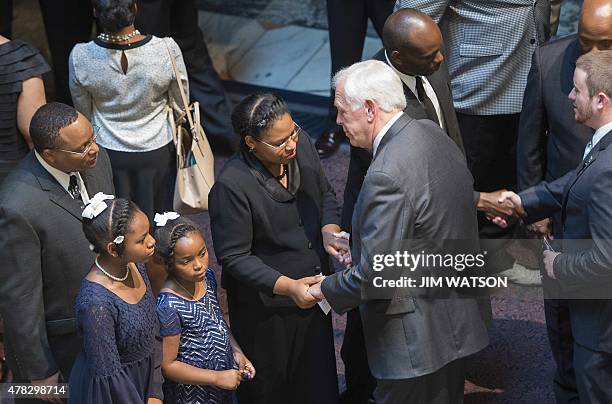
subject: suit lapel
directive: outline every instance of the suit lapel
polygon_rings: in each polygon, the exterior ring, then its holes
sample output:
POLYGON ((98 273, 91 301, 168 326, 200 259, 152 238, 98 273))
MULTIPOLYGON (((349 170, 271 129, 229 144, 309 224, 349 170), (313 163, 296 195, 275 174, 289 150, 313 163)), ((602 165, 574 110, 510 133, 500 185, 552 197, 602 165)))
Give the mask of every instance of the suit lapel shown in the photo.
POLYGON ((566 221, 565 220, 566 214, 566 206, 569 195, 570 190, 580 177, 586 170, 590 166, 596 161, 600 154, 602 150, 606 149, 612 142, 612 130, 605 135, 583 160, 580 164, 575 171, 575 174, 568 183, 564 191, 564 194, 562 208, 562 222, 566 221))
POLYGON ((51 202, 65 210, 80 221, 82 210, 81 202, 73 199, 67 192, 47 170, 45 170, 36 158, 32 151, 28 156, 30 168, 32 172, 39 182, 41 189, 47 193, 51 202))

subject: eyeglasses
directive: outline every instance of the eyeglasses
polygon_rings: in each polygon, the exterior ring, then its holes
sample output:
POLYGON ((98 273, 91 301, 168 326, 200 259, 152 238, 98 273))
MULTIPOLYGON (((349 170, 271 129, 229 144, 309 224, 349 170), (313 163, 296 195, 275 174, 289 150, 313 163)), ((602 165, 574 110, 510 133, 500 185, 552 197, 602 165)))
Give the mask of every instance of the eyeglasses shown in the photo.
POLYGON ((92 146, 96 143, 97 136, 98 130, 99 132, 99 127, 95 126, 93 126, 93 132, 92 136, 90 140, 86 145, 82 147, 82 151, 74 151, 57 148, 51 149, 52 150, 59 151, 75 155, 81 158, 88 154, 92 146))
POLYGON ((254 139, 254 140, 263 144, 271 148, 276 151, 284 149, 288 145, 289 141, 294 140, 292 141, 297 142, 299 134, 302 129, 301 128, 298 124, 294 122, 294 129, 291 135, 284 141, 281 144, 277 145, 273 145, 266 142, 262 140, 256 139, 254 139))

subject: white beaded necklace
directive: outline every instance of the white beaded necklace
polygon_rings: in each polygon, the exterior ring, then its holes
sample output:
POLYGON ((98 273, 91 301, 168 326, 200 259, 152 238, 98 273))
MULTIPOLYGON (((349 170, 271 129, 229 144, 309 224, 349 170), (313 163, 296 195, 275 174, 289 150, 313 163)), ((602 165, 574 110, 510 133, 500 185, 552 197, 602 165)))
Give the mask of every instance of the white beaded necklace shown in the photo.
POLYGON ((98 257, 96 257, 95 260, 95 264, 100 270, 102 272, 111 279, 116 281, 121 282, 125 281, 128 277, 130 272, 129 267, 129 262, 126 266, 126 272, 124 276, 120 278, 115 276, 111 274, 100 265, 98 261, 98 257))
POLYGON ((140 34, 139 30, 136 29, 130 33, 125 35, 116 36, 105 33, 103 33, 99 34, 97 38, 106 42, 115 43, 119 43, 128 41, 132 38, 140 34))

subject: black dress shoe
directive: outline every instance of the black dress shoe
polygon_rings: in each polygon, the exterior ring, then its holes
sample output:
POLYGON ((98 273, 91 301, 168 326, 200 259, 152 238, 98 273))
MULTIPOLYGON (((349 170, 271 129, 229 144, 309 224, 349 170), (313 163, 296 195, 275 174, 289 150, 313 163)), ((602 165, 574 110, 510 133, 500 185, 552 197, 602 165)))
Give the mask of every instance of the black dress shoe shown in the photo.
POLYGON ((330 130, 327 130, 316 140, 315 145, 317 151, 320 158, 325 158, 330 156, 336 152, 339 147, 346 137, 342 129, 334 129, 330 130))

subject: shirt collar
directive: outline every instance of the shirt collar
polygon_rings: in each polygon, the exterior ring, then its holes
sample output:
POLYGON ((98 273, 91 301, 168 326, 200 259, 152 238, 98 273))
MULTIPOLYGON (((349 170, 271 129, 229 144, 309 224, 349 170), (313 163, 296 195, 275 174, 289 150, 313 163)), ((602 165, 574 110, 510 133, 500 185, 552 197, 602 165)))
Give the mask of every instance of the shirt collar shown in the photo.
POLYGON ((387 54, 386 50, 384 51, 386 60, 388 64, 400 78, 405 85, 410 89, 412 93, 416 96, 417 93, 416 88, 416 77, 405 74, 399 71, 390 61, 387 54))
POLYGON ((373 146, 373 156, 375 156, 379 145, 383 138, 394 123, 402 116, 403 112, 401 111, 400 111, 389 120, 377 134, 374 139, 373 146))
POLYGON ((36 157, 39 162, 51 176, 55 178, 60 185, 67 191, 68 191, 70 180, 70 174, 64 172, 52 166, 45 161, 36 150, 34 152, 36 157))
POLYGON ((611 130, 612 130, 612 121, 611 121, 597 129, 594 134, 591 141, 592 147, 594 148, 597 143, 611 130))

